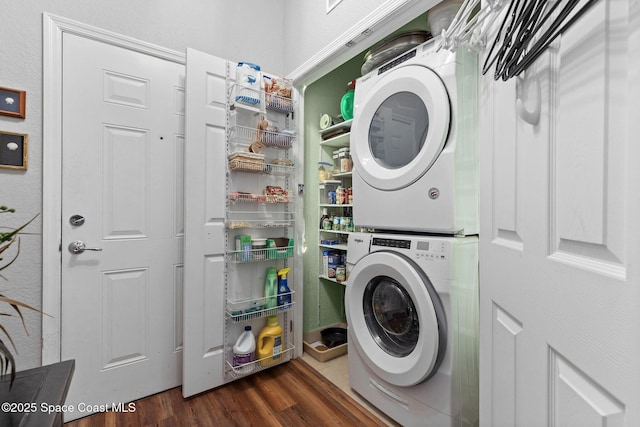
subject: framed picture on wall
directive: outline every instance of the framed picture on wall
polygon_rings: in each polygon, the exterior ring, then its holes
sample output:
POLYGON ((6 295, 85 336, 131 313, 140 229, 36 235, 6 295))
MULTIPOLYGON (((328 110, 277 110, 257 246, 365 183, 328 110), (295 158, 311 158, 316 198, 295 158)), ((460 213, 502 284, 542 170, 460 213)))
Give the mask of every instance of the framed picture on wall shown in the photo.
POLYGON ((0 168, 18 169, 25 170, 27 169, 28 152, 28 135, 12 132, 0 131, 0 168))
POLYGON ((26 92, 20 90, 12 89, 4 87, 0 87, 0 115, 2 115, 20 118, 25 118, 26 106, 26 92))

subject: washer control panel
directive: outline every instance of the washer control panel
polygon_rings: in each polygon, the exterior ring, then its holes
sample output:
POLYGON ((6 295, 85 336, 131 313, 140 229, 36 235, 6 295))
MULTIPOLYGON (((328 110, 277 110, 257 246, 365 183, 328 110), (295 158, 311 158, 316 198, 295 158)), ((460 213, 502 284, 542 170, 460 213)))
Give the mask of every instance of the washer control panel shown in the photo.
POLYGON ((415 257, 417 261, 424 260, 444 260, 446 252, 446 246, 445 242, 441 241, 431 240, 416 241, 416 250, 415 257))
POLYGON ((404 253, 417 261, 427 261, 442 260, 446 259, 446 250, 447 252, 446 242, 434 239, 423 240, 413 239, 406 239, 379 237, 373 237, 371 245, 372 249, 376 247, 391 248, 404 253))

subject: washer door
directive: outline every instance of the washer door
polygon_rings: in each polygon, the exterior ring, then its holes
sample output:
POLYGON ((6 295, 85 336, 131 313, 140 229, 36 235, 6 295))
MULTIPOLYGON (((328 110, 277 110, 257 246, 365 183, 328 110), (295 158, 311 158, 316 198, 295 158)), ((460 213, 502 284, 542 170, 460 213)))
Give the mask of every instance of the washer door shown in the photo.
POLYGON ((446 351, 447 328, 444 308, 435 290, 425 273, 411 260, 396 252, 381 251, 369 254, 356 263, 350 275, 345 297, 346 313, 350 332, 349 339, 355 346, 360 356, 366 364, 378 377, 391 384, 402 386, 410 386, 420 383, 437 371, 446 351))
POLYGON ((352 128, 351 151, 356 170, 369 185, 378 189, 391 191, 404 188, 412 184, 428 171, 438 157, 444 146, 449 132, 450 122, 450 102, 444 83, 434 71, 426 67, 418 65, 406 65, 390 70, 371 86, 360 89, 356 85, 356 103, 352 128))

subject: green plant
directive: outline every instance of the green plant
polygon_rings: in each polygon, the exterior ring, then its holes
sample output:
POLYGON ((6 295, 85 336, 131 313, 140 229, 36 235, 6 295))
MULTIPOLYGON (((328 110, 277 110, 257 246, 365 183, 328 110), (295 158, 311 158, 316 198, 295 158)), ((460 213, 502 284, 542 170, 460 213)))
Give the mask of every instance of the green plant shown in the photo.
MULTIPOLYGON (((18 228, 1 227, 4 229, 9 229, 9 231, 0 231, 0 271, 4 270, 14 263, 20 254, 20 240, 19 233, 37 217, 37 215, 30 220, 18 228), (5 261, 3 254, 15 244, 16 246, 15 254, 10 259, 5 261)), ((0 295, 0 303, 8 304, 12 309, 8 313, 4 309, 0 309, 0 316, 12 316, 17 314, 20 318, 26 334, 28 333, 22 312, 20 308, 31 310, 42 313, 40 310, 29 305, 4 295, 4 290, 0 295)), ((0 376, 4 376, 8 372, 10 372, 12 385, 16 375, 15 366, 15 358, 11 351, 2 339, 0 339, 0 376)), ((9 333, 3 324, 0 321, 0 329, 17 354, 17 349, 9 333)), ((0 214, 7 214, 14 213, 15 209, 4 206, 0 206, 0 214)), ((0 278, 7 280, 5 277, 0 274, 0 278)))

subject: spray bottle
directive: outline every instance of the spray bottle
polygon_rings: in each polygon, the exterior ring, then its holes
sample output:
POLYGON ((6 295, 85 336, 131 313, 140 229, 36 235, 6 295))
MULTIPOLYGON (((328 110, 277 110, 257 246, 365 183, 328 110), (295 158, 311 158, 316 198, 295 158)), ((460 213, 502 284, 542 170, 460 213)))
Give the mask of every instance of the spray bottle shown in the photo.
POLYGON ((290 307, 292 300, 291 290, 288 286, 287 274, 288 274, 291 268, 283 268, 278 271, 278 295, 277 299, 278 301, 278 305, 282 310, 286 310, 290 307))

